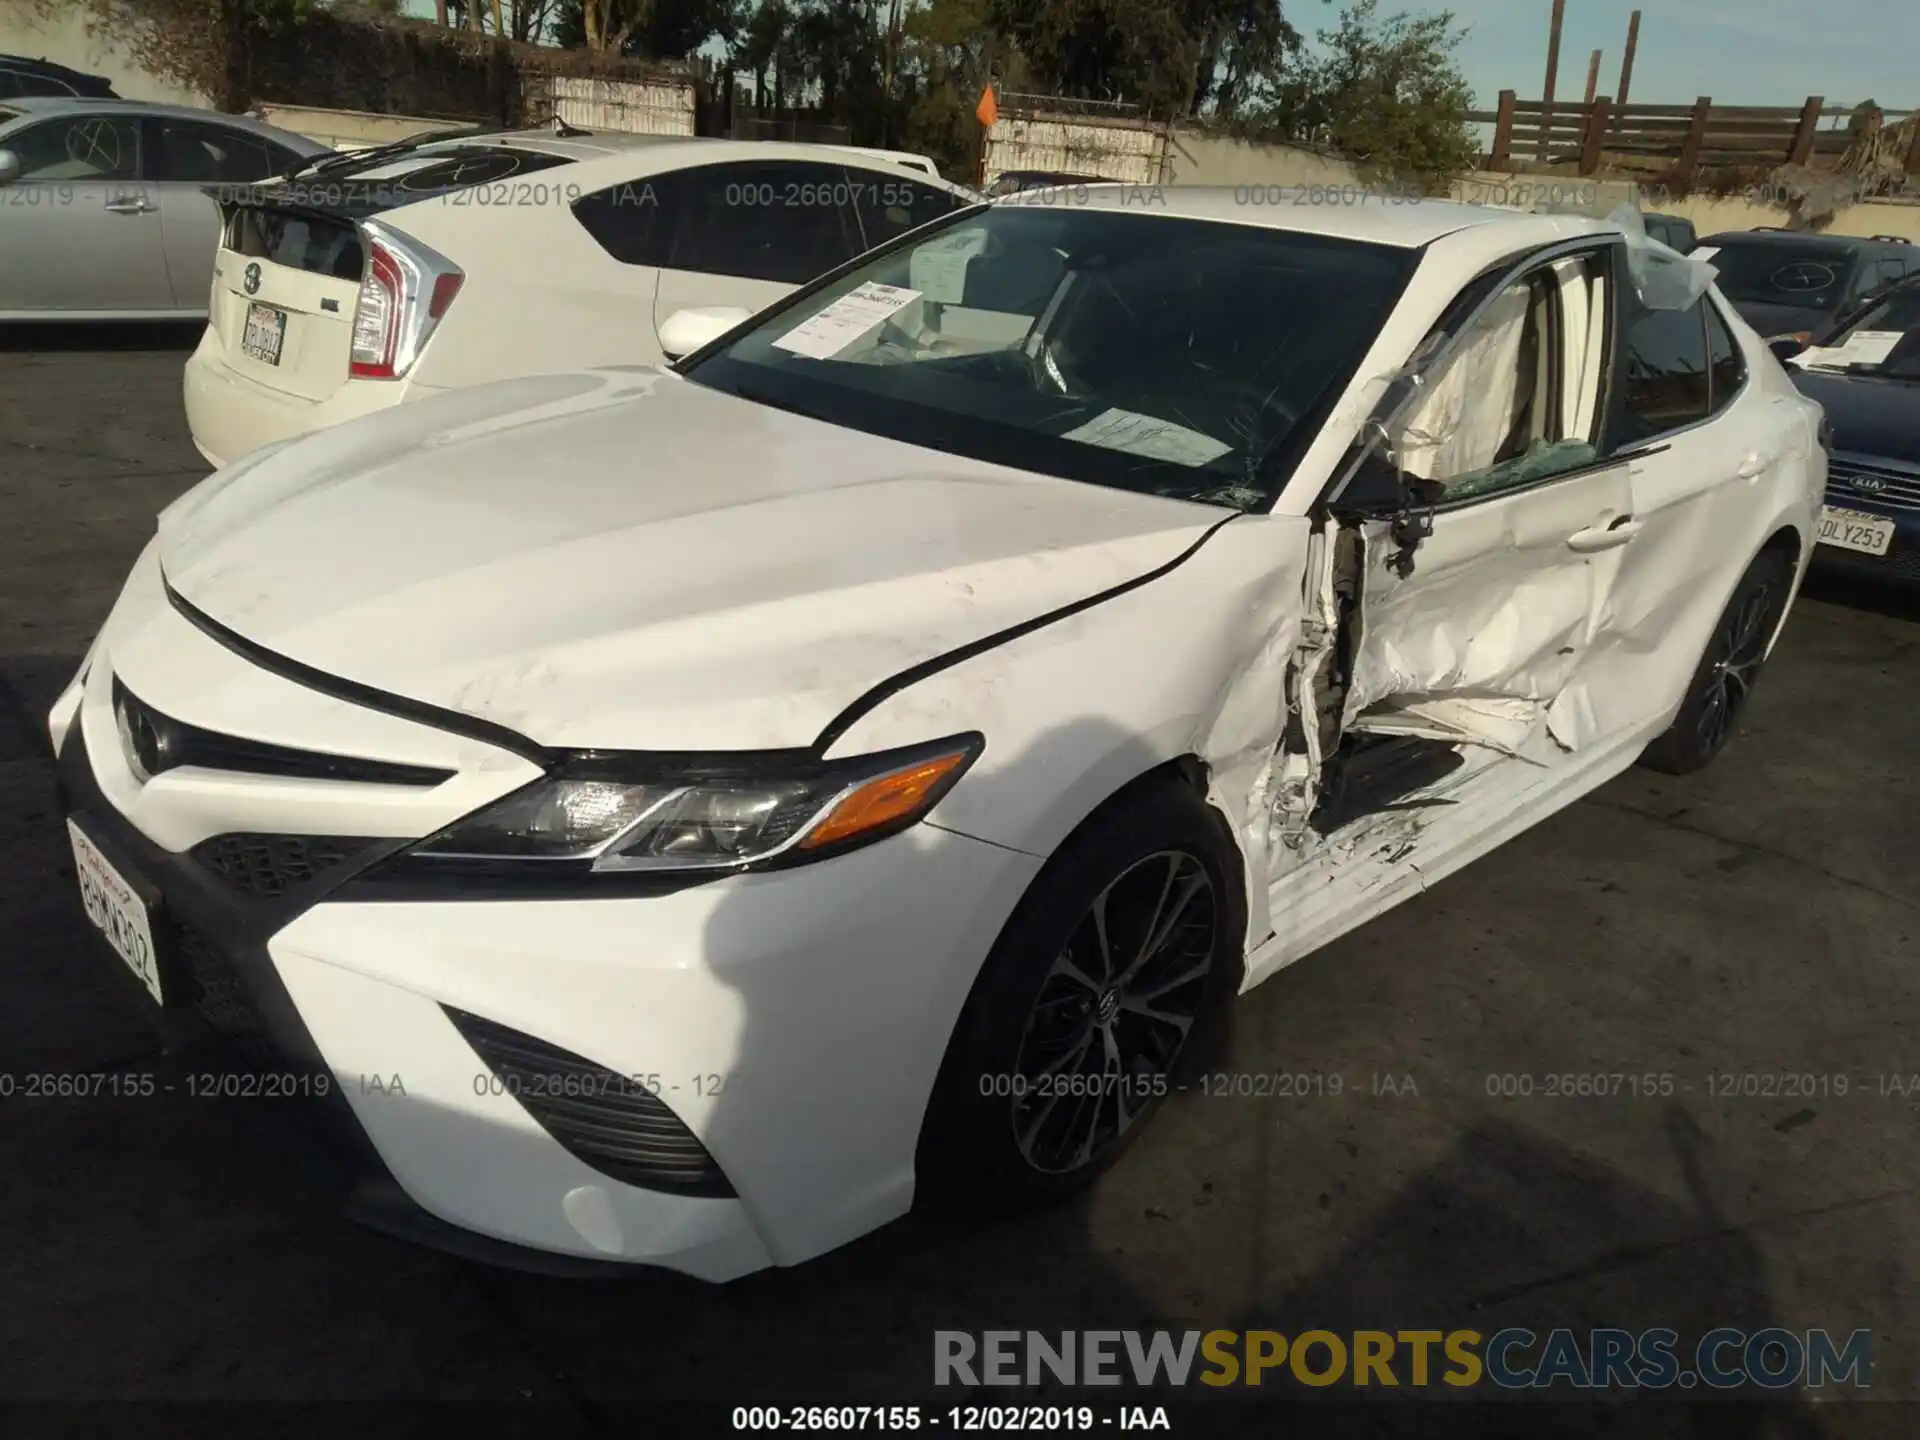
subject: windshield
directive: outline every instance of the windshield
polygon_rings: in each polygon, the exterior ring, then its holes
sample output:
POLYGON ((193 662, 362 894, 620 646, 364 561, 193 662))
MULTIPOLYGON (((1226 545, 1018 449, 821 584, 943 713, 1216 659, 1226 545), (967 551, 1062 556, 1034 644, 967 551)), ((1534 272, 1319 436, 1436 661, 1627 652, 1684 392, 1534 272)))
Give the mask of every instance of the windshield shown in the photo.
POLYGON ((736 395, 917 445, 1081 481, 1245 509, 1268 506, 1398 299, 1419 252, 1258 227, 1100 209, 1004 207, 971 212, 927 230, 768 314, 755 327, 689 368, 690 379, 736 395))
POLYGON ((1920 284, 1911 283, 1900 286, 1866 309, 1819 348, 1804 353, 1803 364, 1820 368, 1855 368, 1904 379, 1920 379, 1920 284))
POLYGON ((1789 306, 1815 312, 1829 312, 1840 306, 1857 258, 1848 252, 1825 247, 1784 245, 1766 242, 1742 244, 1738 239, 1722 242, 1710 261, 1718 272, 1718 288, 1731 302, 1789 306))

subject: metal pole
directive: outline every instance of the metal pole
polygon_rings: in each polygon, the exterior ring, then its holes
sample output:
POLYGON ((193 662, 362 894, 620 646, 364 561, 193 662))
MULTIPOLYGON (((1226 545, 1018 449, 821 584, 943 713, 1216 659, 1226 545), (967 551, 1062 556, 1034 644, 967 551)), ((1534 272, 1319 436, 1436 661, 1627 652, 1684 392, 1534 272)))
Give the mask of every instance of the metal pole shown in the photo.
POLYGON ((1549 158, 1549 143, 1565 0, 1553 0, 1552 14, 1542 111, 1538 158, 1544 162, 1549 158))
POLYGON ((1616 97, 1616 107, 1623 107, 1628 103, 1630 82, 1637 45, 1637 38, 1641 15, 1638 9, 1631 13, 1618 90, 1616 97))

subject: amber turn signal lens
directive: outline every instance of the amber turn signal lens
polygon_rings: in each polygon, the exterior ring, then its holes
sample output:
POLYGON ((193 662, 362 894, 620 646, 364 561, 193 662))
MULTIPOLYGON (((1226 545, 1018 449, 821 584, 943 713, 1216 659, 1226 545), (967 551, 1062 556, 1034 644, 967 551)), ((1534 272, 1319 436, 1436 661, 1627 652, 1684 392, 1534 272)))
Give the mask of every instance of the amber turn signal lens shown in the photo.
POLYGON ((810 849, 841 842, 876 828, 917 814, 944 780, 969 760, 969 752, 961 750, 928 759, 870 780, 836 803, 800 843, 800 849, 810 849))

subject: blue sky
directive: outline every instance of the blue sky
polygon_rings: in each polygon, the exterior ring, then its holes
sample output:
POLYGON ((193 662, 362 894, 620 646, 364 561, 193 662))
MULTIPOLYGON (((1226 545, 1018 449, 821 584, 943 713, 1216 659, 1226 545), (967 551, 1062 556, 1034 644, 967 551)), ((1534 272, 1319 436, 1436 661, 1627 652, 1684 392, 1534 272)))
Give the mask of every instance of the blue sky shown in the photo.
MULTIPOLYGON (((1818 93, 1830 104, 1851 104, 1867 98, 1896 111, 1920 106, 1920 0, 1571 0, 1566 1, 1556 95, 1581 100, 1591 50, 1602 49, 1599 95, 1616 91, 1629 16, 1637 7, 1642 13, 1630 98, 1636 103, 1685 103, 1705 94, 1726 105, 1790 105, 1818 93)), ((1502 88, 1514 89, 1523 100, 1541 98, 1552 0, 1452 0, 1446 4, 1401 4, 1382 0, 1382 12, 1451 9, 1470 33, 1456 58, 1484 108, 1492 108, 1502 88)), ((1341 5, 1293 0, 1285 8, 1294 25, 1309 32, 1328 27, 1341 5)))

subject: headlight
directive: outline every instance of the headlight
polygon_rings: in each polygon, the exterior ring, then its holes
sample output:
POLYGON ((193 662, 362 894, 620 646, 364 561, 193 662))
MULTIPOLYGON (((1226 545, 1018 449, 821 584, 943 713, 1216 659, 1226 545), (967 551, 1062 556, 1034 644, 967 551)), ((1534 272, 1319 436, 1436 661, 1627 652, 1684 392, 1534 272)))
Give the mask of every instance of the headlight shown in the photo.
POLYGON ((950 790, 984 746, 980 736, 968 735, 909 749, 826 762, 801 754, 730 757, 582 756, 410 848, 402 865, 411 872, 554 875, 711 872, 803 863, 878 840, 917 823, 950 790))

